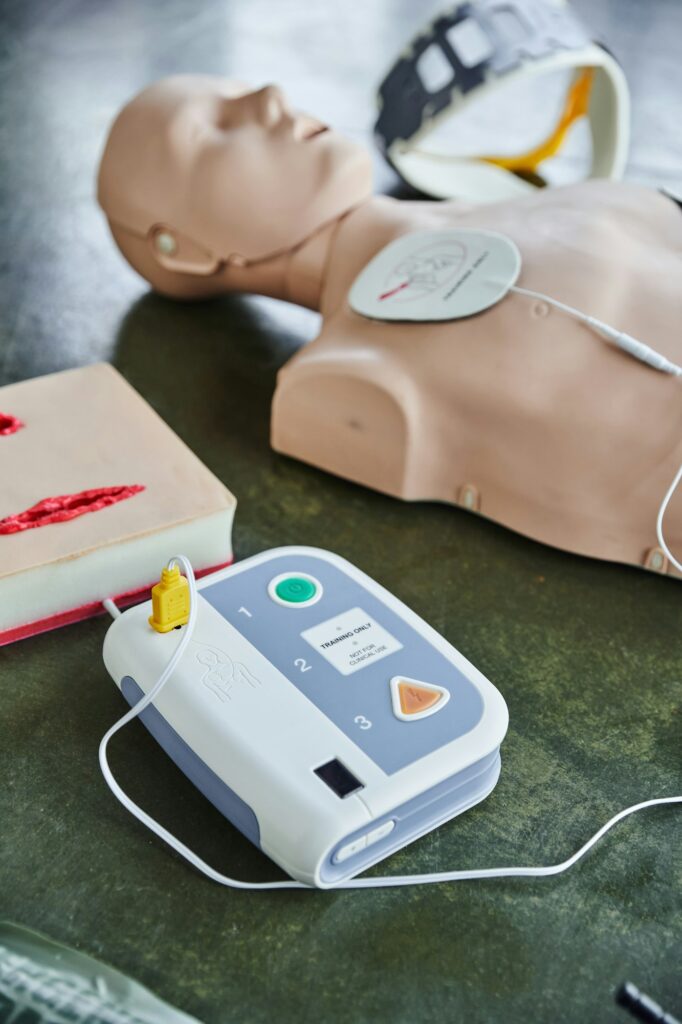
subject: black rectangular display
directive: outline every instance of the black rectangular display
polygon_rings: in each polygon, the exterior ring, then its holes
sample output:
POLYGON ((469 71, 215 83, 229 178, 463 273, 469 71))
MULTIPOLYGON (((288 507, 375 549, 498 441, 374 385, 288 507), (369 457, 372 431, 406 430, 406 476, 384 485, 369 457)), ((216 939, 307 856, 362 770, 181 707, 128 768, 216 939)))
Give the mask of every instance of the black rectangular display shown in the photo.
POLYGON ((343 798, 360 789, 364 786, 337 758, 315 769, 315 773, 338 797, 343 798))

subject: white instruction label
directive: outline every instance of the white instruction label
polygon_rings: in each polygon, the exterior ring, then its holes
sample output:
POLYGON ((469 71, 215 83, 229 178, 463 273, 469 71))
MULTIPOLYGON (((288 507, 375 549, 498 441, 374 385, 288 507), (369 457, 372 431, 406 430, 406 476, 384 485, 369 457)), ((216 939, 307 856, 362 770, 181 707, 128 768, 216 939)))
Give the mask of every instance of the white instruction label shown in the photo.
POLYGON ((383 248, 361 271, 350 289, 349 304, 355 312, 373 319, 420 322, 452 320, 473 315, 494 305, 504 297, 517 280, 521 266, 521 256, 515 243, 505 235, 485 230, 458 229, 432 232, 414 232, 399 237, 383 248))
POLYGON ((403 645, 385 629, 360 608, 354 608, 303 632, 302 637, 336 669, 343 675, 349 675, 382 658, 401 649, 403 645))

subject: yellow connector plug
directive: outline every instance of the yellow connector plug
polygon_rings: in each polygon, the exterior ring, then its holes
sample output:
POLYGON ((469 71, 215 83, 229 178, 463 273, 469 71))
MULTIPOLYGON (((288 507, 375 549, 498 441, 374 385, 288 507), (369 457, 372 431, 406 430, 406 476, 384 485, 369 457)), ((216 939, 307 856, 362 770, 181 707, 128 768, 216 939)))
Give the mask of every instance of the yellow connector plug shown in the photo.
POLYGON ((165 633, 188 622, 190 606, 190 595, 188 581, 180 572, 179 567, 176 565, 171 568, 166 567, 162 570, 161 579, 152 589, 152 615, 149 619, 149 623, 156 632, 165 633))

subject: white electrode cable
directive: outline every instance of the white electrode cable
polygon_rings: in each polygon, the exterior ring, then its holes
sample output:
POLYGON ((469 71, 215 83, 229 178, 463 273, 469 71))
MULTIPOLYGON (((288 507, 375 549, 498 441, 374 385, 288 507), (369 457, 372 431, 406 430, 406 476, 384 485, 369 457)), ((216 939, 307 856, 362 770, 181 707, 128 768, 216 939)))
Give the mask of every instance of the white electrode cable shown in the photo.
POLYGON ((568 870, 582 858, 612 827, 625 818, 639 811, 655 806, 669 804, 682 803, 682 796, 677 796, 651 799, 631 806, 619 812, 608 821, 581 847, 570 857, 564 861, 554 865, 527 867, 507 867, 457 870, 413 875, 357 878, 341 884, 338 888, 378 888, 404 886, 412 884, 430 884, 459 881, 516 877, 546 877, 560 874, 568 870))
MULTIPOLYGON (((567 304, 537 291, 513 285, 510 290, 519 294, 548 304, 588 326, 598 334, 628 354, 654 369, 673 376, 682 377, 682 368, 649 346, 635 338, 610 326, 594 317, 590 316, 567 304)), ((670 501, 682 477, 682 464, 659 508, 656 526, 656 532, 660 547, 672 565, 682 574, 682 565, 674 556, 667 545, 663 535, 663 519, 670 501)))
POLYGON ((660 506, 657 517, 656 528, 657 538, 661 548, 671 563, 682 574, 682 565, 674 556, 670 550, 665 540, 663 532, 663 522, 666 511, 674 493, 682 479, 682 464, 678 470, 660 506))
POLYGON ((122 614, 119 608, 111 598, 107 598, 102 601, 103 606, 113 619, 119 618, 122 614))
POLYGON ((516 293, 548 304, 590 327, 594 331, 623 351, 656 370, 675 376, 682 376, 682 368, 649 346, 628 334, 620 331, 592 316, 588 315, 569 305, 544 294, 533 290, 514 285, 509 290, 516 293))
MULTIPOLYGON (((142 809, 122 790, 112 773, 107 760, 107 747, 112 737, 150 705, 170 679, 192 638, 198 611, 198 593, 192 565, 185 556, 177 555, 169 561, 168 568, 178 565, 183 568, 189 585, 190 597, 189 619, 169 660, 154 686, 124 715, 105 734, 99 746, 99 762, 105 780, 114 795, 129 812, 200 872, 213 881, 227 887, 243 890, 265 890, 284 889, 315 890, 312 886, 291 879, 287 880, 261 883, 244 882, 222 874, 210 866, 142 809)), ((617 813, 568 859, 555 865, 528 867, 506 867, 456 870, 433 873, 349 879, 333 887, 337 889, 383 888, 435 883, 513 877, 547 877, 565 872, 579 860, 618 822, 639 811, 666 804, 682 803, 682 795, 651 799, 631 806, 617 813)), ((115 618, 121 615, 112 600, 103 603, 115 618)), ((676 482, 666 497, 668 501, 676 482)))
MULTIPOLYGON (((132 720, 140 715, 154 700, 171 677, 192 638, 198 611, 196 580, 191 563, 185 556, 177 555, 168 562, 169 569, 176 565, 182 567, 188 581, 190 596, 190 607, 187 625, 183 628, 177 645, 154 686, 125 714, 106 732, 99 745, 99 763, 105 780, 114 795, 129 812, 198 870, 214 881, 234 888, 250 889, 309 888, 302 883, 291 880, 267 883, 245 883, 222 875, 207 864, 134 802, 121 788, 114 777, 107 760, 107 747, 113 736, 132 720)), ((102 602, 109 610, 107 602, 102 602)))

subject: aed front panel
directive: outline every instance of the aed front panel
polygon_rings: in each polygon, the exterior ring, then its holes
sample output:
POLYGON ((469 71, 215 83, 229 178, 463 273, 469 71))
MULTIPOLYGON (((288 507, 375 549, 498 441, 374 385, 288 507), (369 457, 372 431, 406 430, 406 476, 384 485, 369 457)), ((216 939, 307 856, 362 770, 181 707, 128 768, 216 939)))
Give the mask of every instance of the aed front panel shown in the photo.
POLYGON ((330 561, 307 554, 284 554, 200 587, 200 594, 274 666, 385 772, 390 775, 472 730, 482 717, 483 703, 479 692, 457 667, 381 599, 330 561), (408 714, 397 714, 405 706, 408 714))

